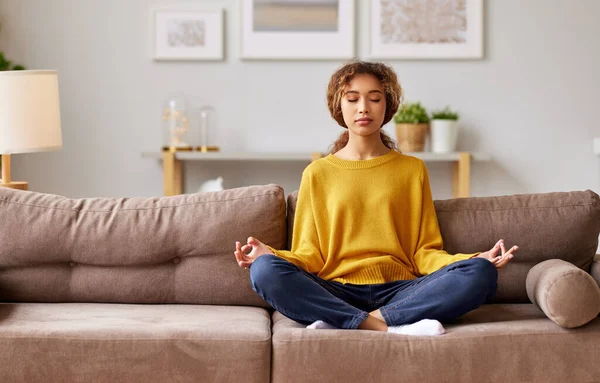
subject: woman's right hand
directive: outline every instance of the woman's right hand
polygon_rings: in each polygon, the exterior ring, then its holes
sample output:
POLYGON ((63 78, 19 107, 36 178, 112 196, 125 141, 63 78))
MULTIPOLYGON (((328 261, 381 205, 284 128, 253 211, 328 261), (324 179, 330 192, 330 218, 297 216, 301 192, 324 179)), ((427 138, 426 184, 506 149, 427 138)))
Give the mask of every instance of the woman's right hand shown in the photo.
POLYGON ((258 240, 253 237, 249 237, 246 244, 242 246, 240 242, 236 240, 236 250, 233 252, 240 267, 248 268, 259 256, 266 254, 273 254, 273 252, 264 244, 258 240), (247 253, 249 249, 251 251, 247 253))

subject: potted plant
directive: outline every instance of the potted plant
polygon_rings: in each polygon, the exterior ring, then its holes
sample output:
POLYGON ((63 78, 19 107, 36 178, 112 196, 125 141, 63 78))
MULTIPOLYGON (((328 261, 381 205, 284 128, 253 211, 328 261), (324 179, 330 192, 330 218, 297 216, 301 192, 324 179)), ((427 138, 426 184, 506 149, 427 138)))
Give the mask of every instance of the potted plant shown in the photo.
POLYGON ((0 71, 20 70, 24 70, 25 68, 21 65, 14 65, 11 61, 6 59, 3 52, 0 52, 0 71))
POLYGON ((431 121, 431 151, 440 153, 447 152, 454 152, 456 148, 458 132, 458 122, 459 116, 457 112, 452 110, 447 105, 444 109, 432 112, 431 121))
POLYGON ((401 105, 394 116, 394 121, 396 124, 396 133, 399 149, 403 152, 417 152, 424 151, 426 139, 429 129, 429 125, 430 119, 425 108, 418 101, 401 105))

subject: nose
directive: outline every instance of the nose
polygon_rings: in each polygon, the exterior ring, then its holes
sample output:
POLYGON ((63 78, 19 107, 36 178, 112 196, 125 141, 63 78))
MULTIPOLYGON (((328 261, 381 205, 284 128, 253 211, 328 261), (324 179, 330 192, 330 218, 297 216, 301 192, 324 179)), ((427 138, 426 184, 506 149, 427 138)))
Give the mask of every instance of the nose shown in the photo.
POLYGON ((358 102, 358 112, 362 114, 364 114, 368 113, 368 104, 364 98, 360 98, 358 102))

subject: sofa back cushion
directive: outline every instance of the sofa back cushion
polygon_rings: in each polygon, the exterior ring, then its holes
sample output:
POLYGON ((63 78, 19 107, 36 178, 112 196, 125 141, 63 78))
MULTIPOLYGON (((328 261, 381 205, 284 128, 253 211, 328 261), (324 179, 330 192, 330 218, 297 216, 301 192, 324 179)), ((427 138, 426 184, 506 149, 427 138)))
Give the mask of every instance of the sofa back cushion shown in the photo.
MULTIPOLYGON (((458 253, 468 253, 489 250, 499 239, 504 238, 507 248, 518 245, 519 249, 510 263, 500 270, 495 302, 529 302, 526 289, 526 279, 528 271, 537 263, 550 259, 562 259, 588 272, 598 246, 598 237, 600 230, 600 198, 594 191, 583 191, 489 197, 475 197, 434 201, 445 250, 451 254, 458 253)), ((292 229, 291 224, 295 211, 297 191, 288 197, 288 234, 292 229)))
POLYGON ((268 307, 251 288, 248 271, 238 266, 233 254, 236 239, 244 243, 248 236, 254 236, 276 248, 284 248, 286 241, 286 208, 283 190, 274 184, 233 189, 217 192, 154 198, 106 198, 72 199, 53 195, 0 188, 0 301, 52 302, 184 303, 226 305, 250 305, 268 307))

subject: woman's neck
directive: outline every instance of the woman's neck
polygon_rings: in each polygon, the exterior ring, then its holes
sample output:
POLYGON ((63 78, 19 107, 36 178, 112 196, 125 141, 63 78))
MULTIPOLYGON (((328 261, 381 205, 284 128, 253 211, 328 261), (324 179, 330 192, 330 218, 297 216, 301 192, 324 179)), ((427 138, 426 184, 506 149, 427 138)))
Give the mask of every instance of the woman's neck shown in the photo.
POLYGON ((384 145, 379 135, 375 137, 363 137, 350 135, 349 140, 346 146, 334 154, 338 158, 349 160, 365 160, 375 158, 386 154, 391 150, 384 145))

